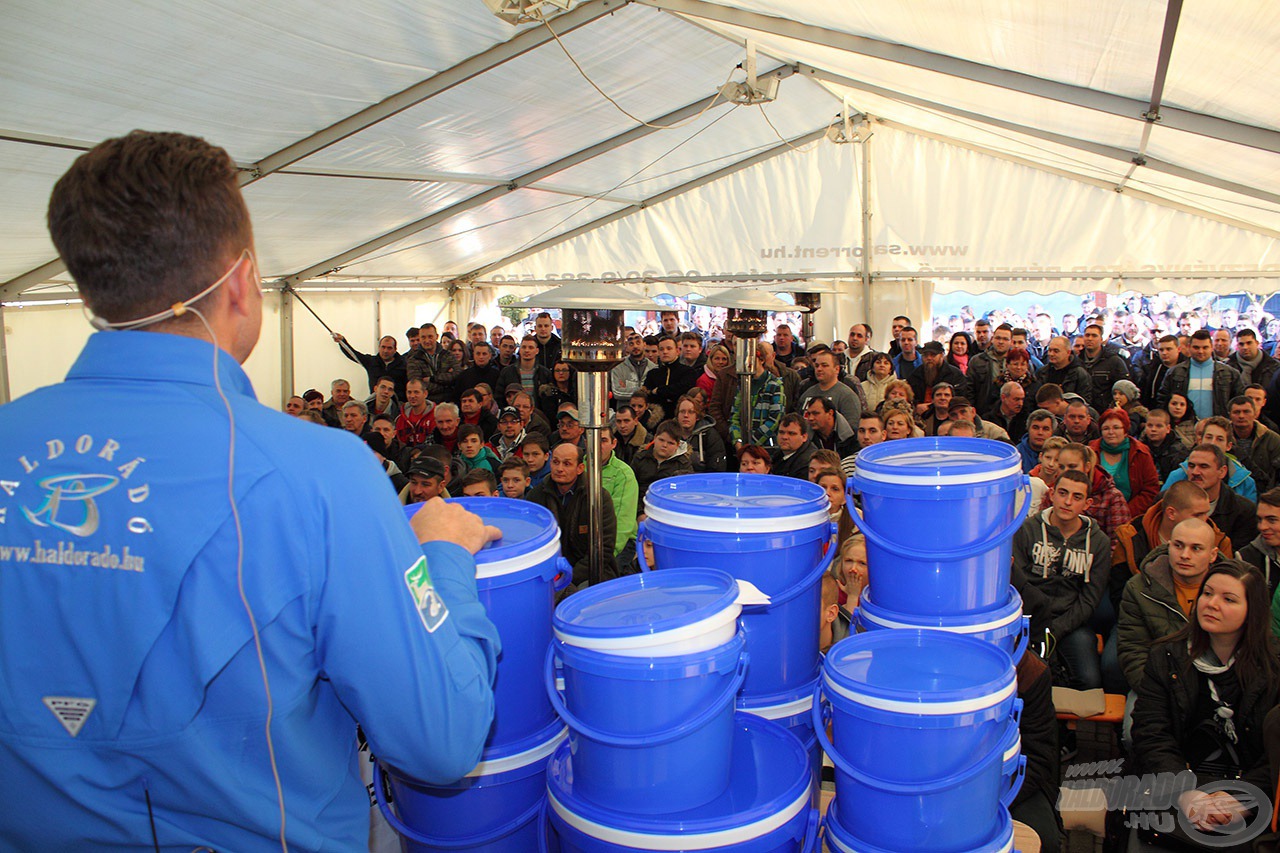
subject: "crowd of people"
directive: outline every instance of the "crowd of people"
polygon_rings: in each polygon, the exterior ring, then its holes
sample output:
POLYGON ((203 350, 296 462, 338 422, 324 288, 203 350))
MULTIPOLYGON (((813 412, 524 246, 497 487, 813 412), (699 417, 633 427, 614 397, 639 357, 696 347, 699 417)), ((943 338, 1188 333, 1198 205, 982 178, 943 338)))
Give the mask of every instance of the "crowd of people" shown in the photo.
MULTIPOLYGON (((894 318, 886 351, 875 351, 871 326, 854 323, 844 341, 803 343, 785 322, 759 341, 745 429, 730 334, 717 338, 673 312, 625 333, 625 357, 609 374, 611 422, 601 435, 607 542, 614 543, 606 577, 636 571, 636 533, 648 487, 658 479, 700 472, 766 473, 810 480, 823 488, 839 531, 831 546, 840 549, 823 597, 823 640, 827 645, 847 634, 868 574, 865 543, 845 498, 845 484, 865 446, 916 436, 981 437, 1014 445, 1032 484, 1028 519, 1014 537, 1012 575, 1039 650, 1021 681, 1128 694, 1133 756, 1144 769, 1196 768, 1218 741, 1231 743, 1236 772, 1258 776, 1275 790, 1267 754, 1280 750, 1280 724, 1263 745, 1264 718, 1280 698, 1280 671, 1272 645, 1280 624, 1280 600, 1271 604, 1280 576, 1280 414, 1277 363, 1253 328, 1187 328, 1182 316, 1166 335, 1122 311, 1086 313, 1067 334, 1012 325, 995 316, 969 318, 942 340, 923 341, 907 316, 894 318), (1177 670, 1198 699, 1169 689, 1169 673, 1177 670)), ((376 452, 404 504, 442 495, 496 495, 539 502, 556 515, 576 585, 587 579, 586 433, 579 419, 575 370, 563 360, 553 317, 542 312, 521 337, 472 322, 464 335, 429 324, 409 330, 406 353, 388 336, 370 356, 334 336, 345 355, 365 369, 371 394, 357 401, 346 379, 288 401, 289 413, 355 432, 376 452)), ((1019 801, 1021 814, 1049 842, 1056 831, 1057 749, 1041 754, 1019 801)), ((1182 802, 1183 811, 1212 822, 1236 806, 1219 798, 1182 802)), ((1023 718, 1041 740, 1056 735, 1051 699, 1023 718)))

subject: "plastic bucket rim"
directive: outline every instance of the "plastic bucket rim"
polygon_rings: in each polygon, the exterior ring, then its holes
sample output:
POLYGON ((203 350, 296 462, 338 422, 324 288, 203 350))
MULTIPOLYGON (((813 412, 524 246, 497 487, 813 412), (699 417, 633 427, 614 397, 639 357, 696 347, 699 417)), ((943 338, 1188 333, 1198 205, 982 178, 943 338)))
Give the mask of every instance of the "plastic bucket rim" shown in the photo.
POLYGON ((1015 447, 1006 443, 987 439, 956 439, 934 436, 902 440, 907 444, 899 442, 887 443, 867 455, 866 459, 859 459, 853 478, 900 484, 934 485, 946 482, 952 478, 962 478, 953 482, 987 483, 996 481, 1015 473, 1021 475, 1021 458, 1015 447), (904 466, 901 460, 925 457, 950 457, 954 459, 961 456, 971 459, 968 471, 939 474, 935 468, 927 466, 904 466))
POLYGON ((829 524, 828 509, 815 509, 802 514, 787 515, 765 518, 724 518, 716 516, 702 516, 689 513, 679 513, 659 507, 652 506, 646 496, 645 509, 647 520, 682 530, 705 532, 702 527, 693 526, 688 519, 704 522, 714 522, 718 533, 742 534, 747 533, 787 533, 798 532, 829 524))
POLYGON ((993 471, 964 474, 941 474, 933 473, 907 474, 899 472, 879 471, 872 467, 859 466, 852 478, 860 482, 880 483, 893 485, 931 487, 975 485, 996 485, 1007 479, 1020 478, 1023 473, 1020 463, 1014 463, 993 471))
POLYGON ((1007 763, 1016 760, 1021 754, 1021 739, 1019 733, 1014 739, 1011 745, 1004 750, 1002 762, 1007 763))
POLYGON ((746 635, 739 624, 733 636, 722 644, 711 648, 669 656, 649 657, 618 655, 607 652, 583 648, 562 642, 553 637, 550 646, 554 650, 554 655, 564 666, 586 671, 596 675, 609 675, 615 677, 628 677, 618 672, 619 668, 626 673, 649 673, 657 677, 631 680, 669 680, 669 675, 664 670, 691 675, 702 675, 714 672, 729 674, 737 667, 737 661, 746 651, 746 635))
MULTIPOLYGON (((663 631, 617 637, 585 637, 564 631, 557 627, 553 627, 553 636, 564 644, 584 649, 628 657, 646 656, 640 653, 653 647, 694 640, 701 637, 714 637, 726 626, 735 624, 743 607, 735 601, 726 607, 696 622, 663 631)), ((655 656, 660 657, 673 657, 719 647, 728 640, 721 640, 714 644, 655 656)))
POLYGON ((559 730, 550 738, 528 750, 508 756, 482 760, 462 778, 475 778, 495 775, 521 769, 549 757, 568 736, 568 728, 557 718, 554 722, 559 725, 559 730))
POLYGON ((758 839, 785 826, 811 804, 813 783, 809 782, 801 796, 778 811, 748 824, 704 833, 687 833, 674 824, 675 834, 643 833, 604 825, 578 815, 564 806, 550 789, 547 793, 548 803, 559 818, 572 828, 594 839, 638 850, 652 851, 714 850, 730 845, 758 839))
POLYGON ((900 700, 868 696, 833 682, 828 673, 824 673, 824 685, 827 690, 853 703, 878 710, 922 716, 941 716, 972 713, 991 709, 1016 696, 1016 679, 995 691, 971 698, 938 702, 900 700))
MULTIPOLYGON (((824 837, 835 849, 835 853, 890 853, 890 851, 860 841, 853 834, 840 820, 837 802, 834 798, 828 808, 826 820, 829 829, 824 837), (829 830, 833 824, 838 832, 852 838, 853 842, 847 842, 829 830), (849 847, 849 843, 857 844, 861 847, 849 847)), ((992 836, 979 848, 974 848, 964 853, 1015 853, 1015 839, 1011 817, 1006 808, 1002 807, 996 811, 996 829, 992 836), (998 850, 991 851, 989 845, 995 843, 1001 844, 998 850)))
POLYGON ((736 576, 726 570, 713 567, 681 567, 660 572, 637 573, 616 578, 607 583, 590 587, 559 603, 552 614, 552 631, 590 640, 621 638, 625 640, 653 634, 655 625, 663 631, 672 631, 716 617, 731 607, 742 607, 737 601, 741 594, 736 576), (706 601, 697 610, 687 611, 642 624, 611 625, 607 624, 583 624, 584 609, 645 592, 688 590, 696 584, 708 590, 706 601))
POLYGON ((761 706, 749 705, 750 698, 739 696, 737 703, 737 710, 770 720, 780 720, 808 713, 812 710, 813 696, 813 684, 809 683, 802 688, 805 694, 791 701, 761 706))
POLYGON ((482 559, 484 551, 476 555, 476 577, 478 581, 490 578, 501 577, 534 568, 560 555, 560 544, 558 538, 553 538, 531 552, 501 560, 487 562, 482 559))
POLYGON ((1011 598, 1002 608, 966 615, 948 617, 946 616, 905 614, 879 607, 875 604, 869 588, 863 592, 859 607, 863 617, 884 628, 894 628, 938 630, 958 634, 973 634, 999 630, 1013 626, 1023 617, 1022 602, 1014 589, 1010 586, 1011 598), (973 624, 933 624, 940 620, 958 623, 962 620, 976 618, 999 610, 1004 612, 993 621, 973 624), (930 621, 928 625, 902 620, 916 618, 930 621))

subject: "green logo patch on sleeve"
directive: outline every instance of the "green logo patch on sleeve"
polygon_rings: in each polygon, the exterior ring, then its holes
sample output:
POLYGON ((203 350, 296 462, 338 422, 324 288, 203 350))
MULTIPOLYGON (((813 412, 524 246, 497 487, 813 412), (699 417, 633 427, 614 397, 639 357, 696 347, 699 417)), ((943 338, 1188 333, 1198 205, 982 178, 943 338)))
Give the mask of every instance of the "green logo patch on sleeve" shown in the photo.
POLYGON ((405 583, 409 590, 420 618, 428 633, 433 633, 447 620, 449 613, 447 607, 434 588, 425 555, 405 572, 405 583))

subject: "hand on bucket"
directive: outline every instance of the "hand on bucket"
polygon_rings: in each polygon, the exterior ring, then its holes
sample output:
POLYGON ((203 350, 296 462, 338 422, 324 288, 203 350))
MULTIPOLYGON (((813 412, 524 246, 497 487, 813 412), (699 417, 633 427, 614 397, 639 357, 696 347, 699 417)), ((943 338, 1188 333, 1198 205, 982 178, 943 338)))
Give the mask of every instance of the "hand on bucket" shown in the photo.
POLYGON ((500 528, 485 525, 480 517, 455 503, 447 503, 437 496, 428 501, 415 513, 410 522, 418 541, 423 544, 433 541, 449 542, 459 545, 474 555, 488 543, 501 538, 502 534, 500 528))

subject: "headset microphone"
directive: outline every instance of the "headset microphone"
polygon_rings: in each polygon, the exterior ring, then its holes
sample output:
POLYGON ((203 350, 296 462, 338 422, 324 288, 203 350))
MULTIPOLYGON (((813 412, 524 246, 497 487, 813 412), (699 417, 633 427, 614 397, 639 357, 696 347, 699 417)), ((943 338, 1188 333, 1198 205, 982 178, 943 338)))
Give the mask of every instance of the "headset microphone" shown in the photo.
POLYGON ((235 262, 220 278, 203 290, 189 299, 176 303, 168 309, 139 319, 119 322, 110 322, 91 313, 88 318, 90 323, 96 330, 103 331, 137 329, 183 315, 189 307, 209 295, 231 276, 237 267, 247 258, 253 263, 252 252, 245 248, 235 262))

